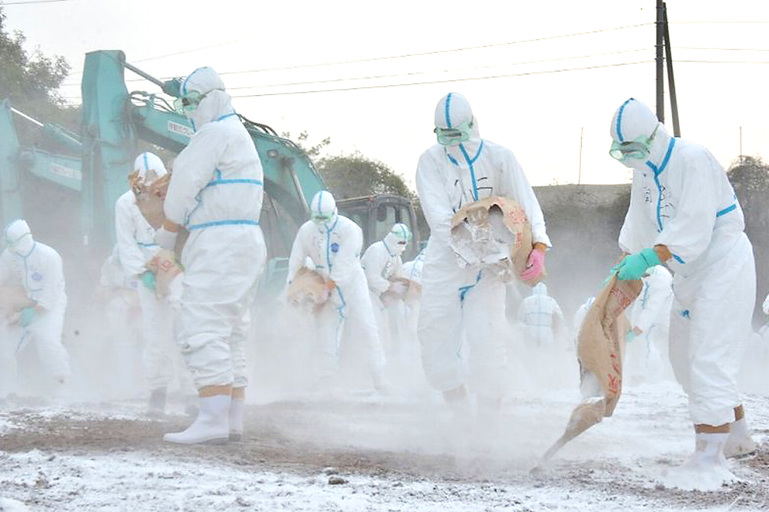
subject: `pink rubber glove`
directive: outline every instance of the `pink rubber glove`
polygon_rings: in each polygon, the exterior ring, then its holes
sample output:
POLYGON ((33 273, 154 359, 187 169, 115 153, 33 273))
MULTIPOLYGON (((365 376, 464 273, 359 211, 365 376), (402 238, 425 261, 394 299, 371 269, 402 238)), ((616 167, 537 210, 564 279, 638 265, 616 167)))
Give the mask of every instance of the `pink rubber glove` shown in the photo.
POLYGON ((537 249, 532 249, 528 257, 526 269, 521 274, 521 278, 525 281, 531 281, 539 277, 544 269, 545 253, 537 249))

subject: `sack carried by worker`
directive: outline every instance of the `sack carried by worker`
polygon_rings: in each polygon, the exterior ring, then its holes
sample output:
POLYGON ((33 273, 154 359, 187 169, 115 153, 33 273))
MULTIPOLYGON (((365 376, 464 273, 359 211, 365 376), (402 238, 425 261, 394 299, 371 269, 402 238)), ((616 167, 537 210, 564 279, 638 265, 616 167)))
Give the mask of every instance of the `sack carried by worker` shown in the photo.
POLYGON ((151 226, 155 229, 159 229, 165 220, 164 211, 164 202, 170 181, 171 174, 169 173, 147 185, 145 185, 139 180, 138 171, 134 171, 129 177, 129 183, 135 195, 137 205, 142 214, 151 226))
POLYGON ((147 265, 148 270, 154 272, 156 280, 155 292, 158 297, 165 297, 169 295, 171 290, 171 284, 177 276, 183 272, 182 266, 177 261, 175 255, 172 251, 161 249, 152 259, 147 265))
POLYGON ((566 443, 603 419, 612 415, 621 394, 623 374, 622 366, 625 347, 625 337, 630 328, 630 324, 624 312, 633 302, 641 292, 643 285, 642 280, 618 280, 616 276, 612 278, 597 297, 588 311, 578 334, 578 356, 580 367, 580 383, 585 398, 573 411, 563 435, 543 456, 542 462, 548 460, 566 443))
POLYGON ((381 294, 382 303, 386 308, 398 301, 405 299, 408 292, 411 282, 407 279, 400 277, 394 277, 390 279, 391 284, 387 290, 381 294))
POLYGON ((329 297, 329 293, 325 279, 322 275, 315 271, 306 267, 302 267, 296 274, 289 285, 287 296, 289 304, 313 312, 317 313, 329 297))
POLYGON ((33 306, 34 302, 29 299, 26 294, 24 288, 16 286, 7 286, 5 287, 0 287, 0 314, 4 320, 10 324, 15 323, 18 319, 22 310, 27 307, 33 306))
POLYGON ((546 274, 544 270, 535 280, 525 281, 520 278, 520 274, 525 270, 529 254, 533 248, 531 227, 524 210, 518 202, 509 198, 492 196, 463 206, 453 217, 449 244, 456 254, 460 266, 478 268, 497 275, 506 283, 516 279, 530 286, 534 285, 545 278, 546 274))

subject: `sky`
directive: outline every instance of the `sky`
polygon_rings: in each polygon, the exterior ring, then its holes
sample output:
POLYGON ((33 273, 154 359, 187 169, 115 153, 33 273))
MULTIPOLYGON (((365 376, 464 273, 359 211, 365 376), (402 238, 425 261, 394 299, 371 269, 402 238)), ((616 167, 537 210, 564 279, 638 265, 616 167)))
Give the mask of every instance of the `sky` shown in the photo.
MULTIPOLYGON (((70 102, 78 104, 84 53, 101 49, 123 49, 129 63, 158 78, 183 77, 199 66, 210 66, 221 73, 238 113, 294 137, 307 130, 310 144, 331 137, 328 155, 359 153, 386 164, 413 186, 417 159, 435 140, 432 131, 435 105, 446 92, 460 92, 470 100, 482 137, 511 148, 533 185, 577 183, 628 183, 630 172, 608 156, 610 119, 618 106, 631 95, 655 109, 655 0, 529 1, 392 0, 385 2, 284 0, 280 2, 240 1, 4 0, 7 28, 25 33, 28 49, 65 57, 73 68, 60 93, 70 102)), ((728 3, 696 0, 668 0, 667 7, 682 136, 707 146, 725 168, 741 154, 769 157, 769 101, 766 85, 769 74, 769 3, 762 0, 734 0, 728 3)), ((160 91, 153 85, 127 72, 129 90, 160 91)), ((669 104, 665 120, 673 132, 669 104)))

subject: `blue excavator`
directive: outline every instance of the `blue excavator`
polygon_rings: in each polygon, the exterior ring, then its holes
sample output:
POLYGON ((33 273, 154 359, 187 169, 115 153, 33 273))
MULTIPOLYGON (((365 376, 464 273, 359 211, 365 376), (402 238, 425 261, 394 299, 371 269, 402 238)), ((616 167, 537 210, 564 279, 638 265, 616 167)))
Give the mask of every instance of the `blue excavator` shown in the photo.
MULTIPOLYGON (((55 188, 54 198, 38 201, 34 209, 53 225, 57 235, 66 236, 68 241, 81 240, 80 246, 105 258, 114 243, 114 203, 128 188, 127 176, 131 173, 135 156, 145 150, 156 151, 167 162, 185 147, 193 133, 192 127, 185 117, 176 113, 167 98, 179 97, 180 79, 162 81, 127 63, 124 52, 99 50, 86 54, 82 83, 82 118, 80 134, 75 134, 59 126, 41 122, 16 109, 6 100, 0 101, 0 210, 2 226, 14 218, 30 215, 28 203, 51 187, 55 188), (39 127, 38 140, 31 144, 20 141, 14 126, 14 115, 39 127), (128 91, 125 78, 126 70, 135 73, 157 86, 159 92, 128 91)), ((264 231, 269 253, 267 283, 279 284, 296 231, 309 216, 308 203, 315 193, 324 188, 322 179, 308 156, 295 143, 278 135, 272 128, 238 115, 255 143, 264 169, 265 198, 260 222, 264 231)), ((398 196, 384 195, 340 201, 340 212, 351 217, 361 225, 367 245, 380 239, 395 221, 409 225, 416 238, 410 247, 412 252, 419 246, 414 209, 409 200, 398 196)))

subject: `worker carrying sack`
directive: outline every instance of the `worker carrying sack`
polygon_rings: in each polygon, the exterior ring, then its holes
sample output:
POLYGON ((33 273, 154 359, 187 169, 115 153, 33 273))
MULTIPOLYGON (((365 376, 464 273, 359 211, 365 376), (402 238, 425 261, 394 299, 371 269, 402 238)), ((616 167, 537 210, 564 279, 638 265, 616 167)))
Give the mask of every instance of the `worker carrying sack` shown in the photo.
POLYGON ((533 247, 531 226, 524 210, 518 202, 509 198, 492 196, 463 206, 452 218, 449 244, 457 256, 460 267, 474 267, 497 275, 505 282, 511 282, 516 279, 529 286, 533 286, 547 276, 544 270, 535 280, 523 281, 520 276, 526 268, 528 257, 533 247))

